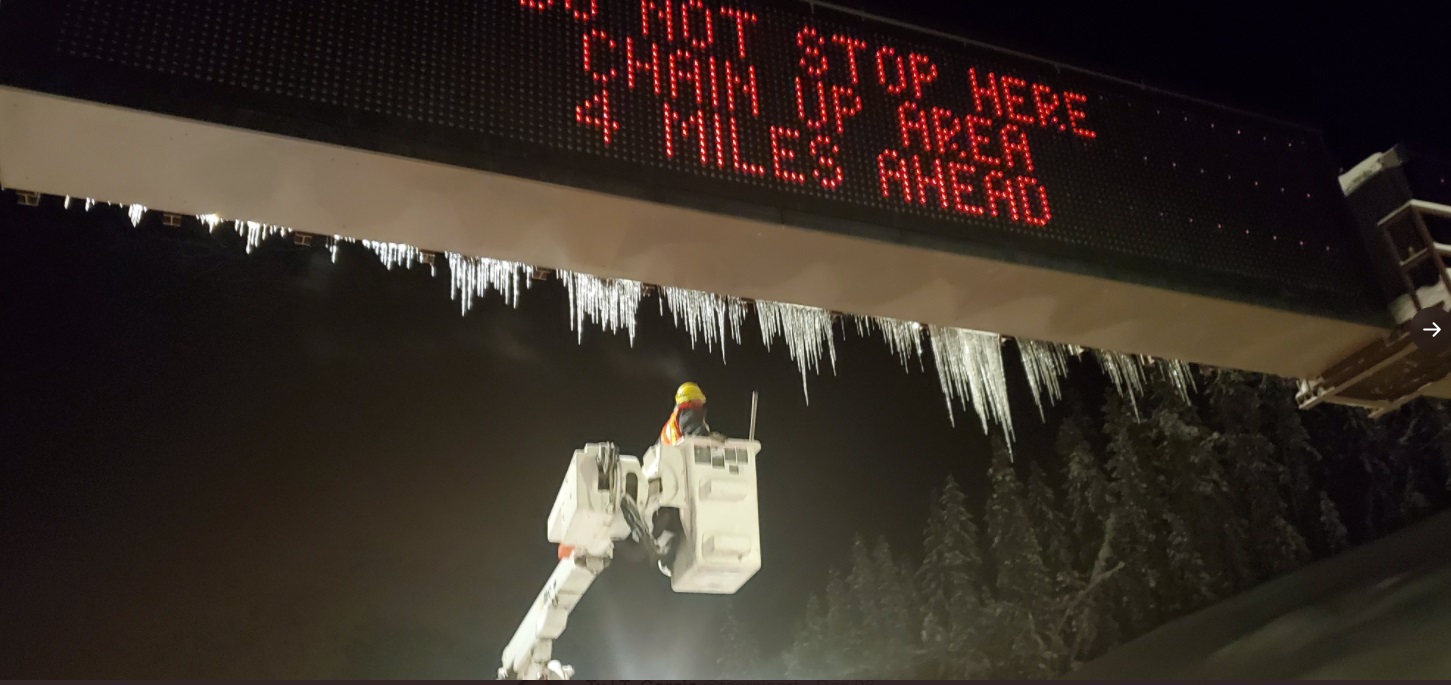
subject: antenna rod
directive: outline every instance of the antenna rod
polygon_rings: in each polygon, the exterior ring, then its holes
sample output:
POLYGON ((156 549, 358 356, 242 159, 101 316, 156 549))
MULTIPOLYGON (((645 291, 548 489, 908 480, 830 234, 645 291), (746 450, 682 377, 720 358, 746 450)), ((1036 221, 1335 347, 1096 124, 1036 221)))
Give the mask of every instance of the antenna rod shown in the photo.
POLYGON ((752 395, 752 399, 750 419, 749 440, 754 441, 754 437, 756 429, 758 395, 757 391, 753 391, 752 395))

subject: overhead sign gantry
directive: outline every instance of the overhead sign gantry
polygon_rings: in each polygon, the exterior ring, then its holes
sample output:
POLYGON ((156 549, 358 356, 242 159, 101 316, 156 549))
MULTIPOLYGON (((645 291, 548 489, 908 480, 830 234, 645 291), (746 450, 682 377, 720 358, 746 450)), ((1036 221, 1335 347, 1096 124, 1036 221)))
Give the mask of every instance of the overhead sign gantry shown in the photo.
POLYGON ((437 0, 421 3, 349 1, 6 0, 0 14, 0 185, 284 225, 298 230, 394 242, 646 282, 1300 377, 1315 375, 1393 326, 1321 141, 1314 131, 956 38, 815 3, 695 0, 437 0))

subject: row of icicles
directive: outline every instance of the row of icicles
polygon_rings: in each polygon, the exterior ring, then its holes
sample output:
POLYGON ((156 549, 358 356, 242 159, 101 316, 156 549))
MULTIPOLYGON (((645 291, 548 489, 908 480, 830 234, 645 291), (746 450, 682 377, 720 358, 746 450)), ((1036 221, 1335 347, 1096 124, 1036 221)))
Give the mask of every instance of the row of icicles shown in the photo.
MULTIPOLYGON (((924 336, 928 343, 950 418, 955 425, 955 402, 976 412, 985 433, 992 422, 1002 426, 1010 445, 1014 438, 1002 350, 1005 338, 999 334, 871 316, 846 315, 864 337, 875 329, 906 369, 915 357, 919 369, 925 366, 924 336)), ((727 338, 740 345, 745 318, 754 310, 767 350, 780 337, 801 374, 805 399, 809 403, 808 372, 819 373, 822 359, 826 357, 835 373, 835 322, 839 317, 826 309, 794 304, 740 298, 666 286, 657 286, 661 315, 668 308, 674 324, 689 334, 693 348, 702 343, 712 352, 719 345, 723 357, 727 338)), ((1150 369, 1158 369, 1186 400, 1195 384, 1187 363, 1017 338, 1019 354, 1034 401, 1042 417, 1045 404, 1059 401, 1069 359, 1088 353, 1095 357, 1119 393, 1137 410, 1136 399, 1143 394, 1150 369)), ((607 279, 570 271, 554 271, 568 291, 571 329, 582 339, 586 321, 610 333, 626 331, 633 346, 639 306, 649 288, 641 282, 624 279, 607 279)), ((518 307, 521 291, 530 287, 538 268, 523 263, 445 252, 451 278, 451 295, 466 315, 475 299, 497 291, 509 306, 518 307)), ((436 276, 435 254, 404 244, 362 240, 333 235, 325 242, 334 262, 341 243, 359 243, 376 254, 387 269, 406 268, 425 262, 436 276)), ((242 220, 226 220, 212 214, 195 217, 212 232, 228 221, 245 240, 249 255, 268 237, 295 234, 289 228, 242 220)), ((123 205, 134 227, 138 225, 148 208, 137 204, 123 205)), ((97 202, 87 197, 84 206, 88 212, 97 202)), ((65 197, 64 206, 70 208, 71 198, 65 197)))

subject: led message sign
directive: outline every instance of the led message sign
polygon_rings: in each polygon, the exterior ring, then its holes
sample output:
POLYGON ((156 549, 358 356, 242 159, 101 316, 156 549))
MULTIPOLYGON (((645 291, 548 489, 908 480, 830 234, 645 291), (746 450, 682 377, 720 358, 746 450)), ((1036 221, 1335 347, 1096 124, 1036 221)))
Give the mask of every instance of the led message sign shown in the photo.
POLYGON ((13 85, 720 211, 1338 316, 1357 317, 1376 309, 1366 266, 1326 155, 1315 132, 953 38, 796 0, 429 0, 403 3, 380 0, 187 0, 8 0, 0 8, 0 81, 13 85))

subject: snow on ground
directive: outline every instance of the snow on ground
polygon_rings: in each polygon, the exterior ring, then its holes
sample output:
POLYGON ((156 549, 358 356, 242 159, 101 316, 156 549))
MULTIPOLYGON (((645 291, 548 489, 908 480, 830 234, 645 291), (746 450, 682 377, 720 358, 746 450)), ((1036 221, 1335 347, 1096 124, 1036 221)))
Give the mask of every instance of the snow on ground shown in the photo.
POLYGON ((1451 512, 1442 514, 1396 534, 1312 565, 1165 626, 1111 652, 1069 675, 1068 679, 1140 679, 1163 678, 1223 679, 1369 679, 1392 678, 1451 679, 1451 512))

